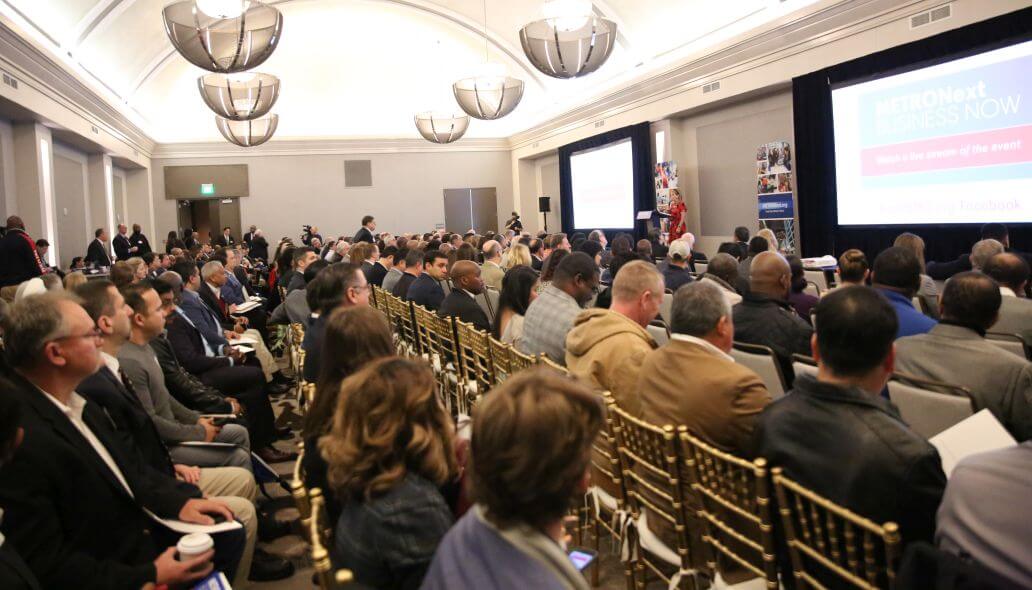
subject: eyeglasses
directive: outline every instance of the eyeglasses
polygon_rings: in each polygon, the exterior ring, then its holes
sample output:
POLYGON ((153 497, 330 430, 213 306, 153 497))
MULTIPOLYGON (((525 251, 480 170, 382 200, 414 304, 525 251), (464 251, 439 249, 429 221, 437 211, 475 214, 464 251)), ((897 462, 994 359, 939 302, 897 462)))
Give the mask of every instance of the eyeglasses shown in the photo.
POLYGON ((55 338, 51 341, 57 341, 69 339, 89 338, 94 339, 98 339, 102 337, 102 333, 99 327, 94 327, 89 331, 83 334, 73 335, 68 335, 55 338))

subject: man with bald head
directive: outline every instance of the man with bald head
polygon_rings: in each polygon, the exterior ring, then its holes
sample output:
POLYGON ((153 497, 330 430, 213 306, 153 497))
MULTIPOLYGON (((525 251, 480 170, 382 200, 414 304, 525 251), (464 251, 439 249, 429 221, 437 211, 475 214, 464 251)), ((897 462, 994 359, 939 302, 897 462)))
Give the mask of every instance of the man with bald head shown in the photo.
POLYGON ((810 340, 813 333, 811 326, 796 314, 788 301, 791 285, 791 269, 786 259, 778 253, 767 251, 755 255, 750 266, 750 292, 743 296, 743 301, 734 307, 733 314, 735 341, 766 346, 774 351, 782 368, 783 374, 790 385, 793 379, 792 354, 810 355, 810 340))
POLYGON ((483 246, 484 263, 481 268, 483 280, 486 285, 496 290, 500 291, 505 273, 501 266, 502 258, 502 246, 498 241, 492 240, 488 240, 483 246))
POLYGON ((452 316, 464 322, 473 324, 479 330, 490 331, 491 327, 486 314, 477 302, 475 297, 484 292, 484 282, 481 276, 481 269, 476 263, 466 260, 455 261, 449 273, 453 284, 453 289, 442 302, 438 312, 443 317, 452 316))
POLYGON ((126 260, 135 255, 138 249, 133 247, 127 234, 128 230, 126 224, 122 223, 117 225, 117 234, 113 240, 113 247, 118 261, 126 260))
POLYGON ((1030 268, 1024 257, 1013 253, 1003 253, 992 256, 981 271, 997 281, 1002 298, 1002 302, 999 312, 999 318, 989 331, 1023 335, 1027 343, 1032 341, 1032 301, 1026 297, 1030 274, 1030 268))
POLYGON ((37 251, 36 242, 25 231, 24 223, 19 216, 10 216, 6 222, 6 232, 0 240, 0 287, 17 285, 27 280, 41 275, 46 272, 44 263, 37 251))

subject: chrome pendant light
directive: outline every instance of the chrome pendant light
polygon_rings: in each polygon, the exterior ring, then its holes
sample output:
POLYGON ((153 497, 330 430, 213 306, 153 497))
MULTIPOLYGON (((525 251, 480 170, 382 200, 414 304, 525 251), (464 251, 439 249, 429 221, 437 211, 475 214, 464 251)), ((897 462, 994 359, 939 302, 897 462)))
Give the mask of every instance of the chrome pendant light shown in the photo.
POLYGON ((221 134, 230 142, 242 147, 253 147, 263 144, 273 136, 278 126, 278 114, 271 114, 254 120, 236 121, 216 116, 216 124, 221 134))
POLYGON ((267 74, 246 72, 237 74, 207 74, 198 78, 198 88, 205 103, 217 116, 236 121, 252 120, 263 116, 269 112, 278 99, 280 82, 277 77, 267 74))
POLYGON ((219 73, 235 73, 254 68, 267 60, 276 48, 281 37, 283 18, 278 10, 257 0, 182 0, 164 8, 162 14, 166 32, 175 49, 192 64, 209 71, 219 73))
POLYGON ((424 139, 434 143, 445 144, 453 142, 459 139, 464 135, 468 128, 470 120, 468 116, 451 113, 429 112, 416 113, 414 120, 417 129, 424 139))
POLYGON ((489 62, 489 49, 486 0, 484 0, 484 21, 485 63, 478 75, 456 81, 452 86, 455 99, 462 110, 469 115, 478 119, 491 120, 506 116, 514 110, 522 98, 524 89, 524 82, 517 78, 506 75, 503 65, 489 62))
POLYGON ((541 72, 551 77, 565 79, 587 75, 599 69, 607 60, 614 48, 617 34, 617 25, 613 21, 597 17, 593 12, 591 1, 581 0, 553 0, 545 5, 545 19, 530 23, 520 30, 520 41, 525 54, 530 62, 541 72))

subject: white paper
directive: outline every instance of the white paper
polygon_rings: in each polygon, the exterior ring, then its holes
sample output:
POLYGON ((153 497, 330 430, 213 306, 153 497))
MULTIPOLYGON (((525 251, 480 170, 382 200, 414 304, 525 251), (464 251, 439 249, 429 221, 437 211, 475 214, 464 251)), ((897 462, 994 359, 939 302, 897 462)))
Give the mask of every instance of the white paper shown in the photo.
POLYGON ((230 343, 234 345, 237 344, 257 344, 258 340, 252 336, 248 335, 240 335, 239 337, 234 339, 230 340, 230 343))
POLYGON ((144 508, 145 512, 154 520, 169 529, 175 532, 184 534, 197 533, 203 533, 212 534, 239 529, 243 526, 237 520, 231 520, 211 525, 205 525, 192 523, 171 519, 163 519, 152 512, 148 509, 144 508))
POLYGON ((235 448, 238 446, 234 443, 218 442, 192 441, 186 441, 177 443, 177 446, 201 447, 216 448, 235 448))
POLYGON ((221 418, 234 419, 238 418, 236 414, 227 413, 225 414, 202 414, 200 418, 215 419, 221 418))
POLYGON ((250 301, 237 305, 233 313, 236 314, 244 313, 258 307, 260 303, 253 301, 250 301))
POLYGON ((638 211, 636 219, 639 220, 644 220, 646 221, 652 218, 653 211, 638 211))
POLYGON ((837 259, 829 254, 824 256, 815 258, 805 258, 801 261, 803 265, 804 269, 820 269, 837 266, 837 259))
POLYGON ((971 455, 1000 449, 1016 445, 1016 441, 988 409, 983 409, 930 439, 931 444, 935 446, 940 454, 943 469, 948 479, 955 467, 961 460, 971 455))
POLYGON ((236 345, 232 345, 235 350, 241 353, 245 354, 250 353, 255 351, 253 347, 241 344, 242 345, 236 345))

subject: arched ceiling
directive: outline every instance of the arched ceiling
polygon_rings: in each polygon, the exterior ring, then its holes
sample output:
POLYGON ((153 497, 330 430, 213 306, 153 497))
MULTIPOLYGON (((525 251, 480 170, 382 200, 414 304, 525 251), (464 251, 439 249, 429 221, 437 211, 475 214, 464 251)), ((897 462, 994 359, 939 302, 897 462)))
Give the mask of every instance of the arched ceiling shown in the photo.
MULTIPOLYGON (((451 82, 471 74, 487 53, 526 84, 523 101, 512 115, 496 121, 472 121, 467 137, 506 137, 544 121, 561 112, 591 102, 592 98, 746 31, 762 26, 818 0, 595 0, 594 11, 619 23, 620 37, 611 58, 599 71, 578 80, 555 80, 538 73, 523 56, 517 33, 524 24, 542 18, 543 0, 486 0, 487 33, 484 37, 484 0, 273 0, 284 16, 283 39, 271 58, 256 70, 276 75, 282 79, 282 94, 274 110, 281 118, 276 138, 418 138, 412 122, 413 113, 454 104, 450 91, 451 82)), ((1 0, 113 93, 153 139, 163 143, 220 140, 211 112, 203 105, 195 84, 202 72, 175 53, 163 30, 160 12, 169 0, 1 0)))

